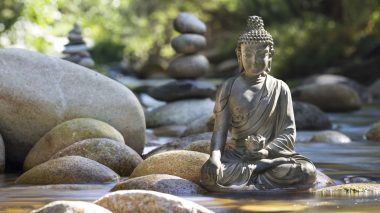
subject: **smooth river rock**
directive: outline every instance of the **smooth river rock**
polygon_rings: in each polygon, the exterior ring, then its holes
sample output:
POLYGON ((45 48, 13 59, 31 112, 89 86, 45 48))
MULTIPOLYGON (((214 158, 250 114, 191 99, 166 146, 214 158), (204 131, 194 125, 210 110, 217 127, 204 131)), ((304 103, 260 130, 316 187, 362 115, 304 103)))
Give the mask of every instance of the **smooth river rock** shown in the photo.
POLYGON ((37 185, 56 184, 79 184, 102 183, 113 182, 118 181, 119 177, 114 171, 107 167, 97 162, 83 157, 77 156, 67 156, 47 161, 31 169, 24 173, 16 180, 16 184, 33 184, 37 185))
POLYGON ((0 134, 0 174, 4 172, 5 168, 5 151, 4 142, 2 137, 0 134))
POLYGON ((154 155, 146 159, 136 167, 130 177, 139 177, 152 174, 167 174, 177 176, 191 181, 195 183, 199 183, 200 177, 200 170, 202 166, 208 159, 209 155, 202 153, 192 151, 180 150, 175 150, 161 153, 154 155))
POLYGON ((319 142, 336 143, 350 143, 351 141, 351 139, 349 137, 342 133, 337 131, 327 130, 326 131, 322 131, 315 134, 314 134, 310 140, 310 142, 319 142))
POLYGON ((379 196, 380 194, 380 184, 372 183, 353 183, 349 184, 346 184, 328 187, 317 190, 317 194, 321 196, 325 196, 350 197, 360 197, 375 196, 379 196))
POLYGON ((210 66, 208 61, 206 57, 202 55, 198 54, 194 54, 196 55, 183 55, 179 56, 172 61, 170 63, 168 69, 168 74, 172 77, 178 79, 193 79, 198 78, 202 76, 208 71, 210 66))
POLYGON ((153 191, 143 190, 122 190, 107 194, 101 198, 95 201, 94 203, 108 209, 114 213, 139 212, 146 212, 165 213, 169 212, 176 213, 210 213, 213 212, 195 203, 173 195, 153 191))
POLYGON ((170 83, 157 87, 148 89, 148 94, 154 98, 163 101, 169 101, 167 102, 183 99, 199 98, 203 98, 214 97, 216 92, 216 88, 215 85, 205 81, 185 80, 177 80, 179 81, 168 82, 170 83))
POLYGON ((55 201, 46 205, 39 209, 33 211, 30 213, 111 213, 111 211, 110 211, 105 208, 95 204, 81 201, 55 201))
POLYGON ((333 126, 327 115, 316 106, 312 104, 302 102, 298 101, 294 101, 293 104, 294 113, 295 117, 295 121, 297 130, 320 130, 329 129, 333 126))
POLYGON ((205 193, 205 190, 196 184, 190 181, 176 176, 164 174, 153 174, 134 178, 118 183, 115 187, 111 189, 111 191, 139 189, 144 190, 149 190, 176 195, 196 195, 205 193))
POLYGON ((378 123, 373 124, 370 128, 366 134, 366 139, 372 141, 379 141, 380 143, 380 122, 376 122, 378 123))
POLYGON ((63 121, 81 117, 89 117, 108 123, 120 131, 123 136, 128 139, 127 144, 141 155, 145 142, 145 120, 143 110, 135 95, 129 89, 113 80, 89 69, 58 58, 51 57, 38 53, 22 49, 0 49, 0 131, 5 141, 7 162, 15 166, 21 166, 27 153, 32 147, 44 134, 63 121))
POLYGON ((188 33, 203 34, 206 32, 207 28, 205 24, 196 17, 189 13, 185 12, 181 12, 176 18, 174 21, 174 29, 179 32, 182 33, 188 33))
POLYGON ((207 44, 206 42, 206 38, 202 35, 194 34, 190 34, 186 33, 188 34, 183 34, 178 36, 171 41, 171 45, 172 47, 177 53, 190 54, 198 52, 205 48, 207 44))
POLYGON ((146 114, 146 120, 147 127, 153 128, 155 127, 173 125, 187 125, 193 121, 200 118, 205 117, 209 118, 213 115, 214 102, 210 99, 201 99, 197 100, 193 99, 191 100, 183 100, 170 103, 164 106, 158 107, 151 111, 146 114))
POLYGON ((108 167, 114 171, 121 176, 129 176, 138 164, 142 162, 142 158, 132 149, 126 145, 122 143, 110 139, 102 138, 94 138, 90 139, 87 139, 73 144, 53 155, 51 159, 59 158, 66 156, 81 156, 95 161, 104 165, 108 167))
POLYGON ((380 79, 376 79, 378 80, 376 81, 372 84, 371 85, 368 89, 369 93, 370 93, 374 100, 379 101, 380 99, 380 79))
POLYGON ((313 84, 311 85, 301 86, 292 91, 292 96, 297 100, 314 104, 320 108, 324 111, 335 112, 344 112, 357 110, 361 108, 361 101, 359 96, 357 92, 350 87, 342 84, 325 84, 321 85, 317 84, 313 84))
POLYGON ((108 124, 104 122, 93 119, 87 118, 79 118, 71 120, 62 123, 58 125, 44 135, 33 147, 28 154, 25 159, 24 166, 25 171, 30 169, 50 159, 54 154, 63 149, 79 141, 91 138, 106 138, 111 139, 117 141, 122 144, 124 144, 124 139, 122 135, 114 128, 108 124))

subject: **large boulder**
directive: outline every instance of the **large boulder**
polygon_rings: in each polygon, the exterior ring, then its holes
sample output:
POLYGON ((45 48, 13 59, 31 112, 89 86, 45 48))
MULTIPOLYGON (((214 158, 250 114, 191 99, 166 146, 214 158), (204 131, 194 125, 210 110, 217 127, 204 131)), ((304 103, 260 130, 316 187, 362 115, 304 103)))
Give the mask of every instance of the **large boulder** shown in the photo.
POLYGON ((85 202, 81 201, 54 201, 44 206, 39 209, 32 211, 32 213, 111 213, 111 211, 110 211, 105 208, 92 203, 85 202))
POLYGON ((171 45, 176 52, 179 53, 190 54, 198 52, 205 48, 207 43, 206 42, 206 38, 202 35, 186 33, 178 36, 171 41, 171 45))
POLYGON ((146 159, 136 167, 130 177, 138 177, 153 174, 167 174, 177 176, 191 181, 195 183, 199 183, 200 177, 200 173, 202 165, 209 159, 209 155, 202 153, 191 151, 179 150, 174 151, 170 151, 157 154, 150 157, 146 159))
POLYGON ((148 90, 148 94, 154 98, 160 100, 169 102, 181 99, 202 98, 214 97, 215 95, 216 89, 215 85, 205 81, 185 80, 180 80, 176 81, 170 82, 169 83, 158 87, 152 88, 148 90))
POLYGON ((312 104, 302 102, 298 101, 294 101, 293 104, 294 113, 296 126, 297 130, 319 130, 330 129, 332 126, 331 122, 326 114, 323 112, 316 106, 312 104))
POLYGON ((59 158, 66 156, 81 156, 98 162, 108 167, 114 171, 121 176, 129 176, 137 165, 142 162, 142 158, 132 149, 126 145, 116 141, 110 139, 102 138, 93 138, 91 139, 87 139, 73 144, 53 155, 51 159, 59 158))
POLYGON ((311 103, 319 107, 324 111, 337 112, 343 112, 357 110, 361 108, 361 101, 359 96, 357 92, 350 87, 342 84, 312 84, 298 87, 292 91, 293 98, 297 100, 306 102, 311 103))
POLYGON ((197 100, 185 100, 173 102, 163 106, 154 109, 146 114, 147 124, 148 127, 154 127, 172 125, 186 125, 197 119, 204 117, 210 118, 213 114, 214 102, 209 99, 203 99, 197 100))
POLYGON ((107 122, 121 132, 124 137, 128 138, 127 145, 142 154, 145 142, 145 122, 143 110, 135 95, 126 87, 98 73, 84 67, 60 59, 21 49, 0 49, 0 129, 5 141, 7 161, 17 166, 21 166, 27 153, 32 147, 44 134, 63 121, 81 117, 89 117, 107 122))
POLYGON ((353 183, 349 184, 346 184, 333 186, 317 190, 317 194, 321 196, 327 196, 329 197, 334 196, 343 197, 341 196, 350 197, 356 197, 360 196, 364 197, 369 196, 378 196, 380 193, 380 184, 372 183, 353 183))
POLYGON ((350 143, 351 141, 351 139, 349 137, 342 133, 337 131, 327 130, 325 131, 323 131, 315 133, 310 140, 312 142, 318 142, 335 143, 350 143))
POLYGON ((116 186, 111 189, 111 191, 126 190, 131 190, 136 189, 157 191, 159 192, 166 193, 174 195, 195 195, 205 193, 205 190, 196 184, 190 181, 176 176, 164 174, 151 174, 153 175, 148 175, 140 177, 133 178, 122 182, 119 182, 116 186))
POLYGON ((124 140, 122 135, 114 128, 108 124, 104 122, 93 119, 87 118, 78 118, 76 119, 70 120, 62 123, 58 125, 45 134, 33 147, 29 152, 25 159, 24 166, 24 170, 27 170, 48 160, 56 153, 61 150, 75 143, 76 142, 91 138, 106 138, 111 139, 117 141, 122 144, 124 144, 124 140))
POLYGON ((176 18, 174 21, 174 29, 179 32, 182 33, 188 33, 203 34, 206 32, 207 28, 205 24, 196 17, 189 13, 185 12, 181 12, 176 18))
POLYGON ((4 142, 1 135, 0 136, 0 174, 4 172, 5 168, 5 151, 4 142))
POLYGON ((210 66, 208 61, 206 57, 202 55, 198 54, 194 54, 196 55, 183 55, 179 56, 172 61, 170 63, 168 69, 168 74, 172 77, 178 79, 191 79, 198 78, 202 76, 208 71, 210 66))
POLYGON ((379 141, 380 143, 380 122, 376 122, 378 123, 373 124, 366 134, 366 139, 372 141, 379 141))
POLYGON ((363 102, 370 102, 371 100, 371 96, 365 87, 359 83, 355 81, 344 76, 337 75, 331 74, 323 74, 319 75, 314 75, 307 78, 303 81, 303 85, 317 84, 321 85, 330 84, 341 84, 346 85, 350 87, 356 91, 363 102))
POLYGON ((153 191, 143 190, 122 190, 107 194, 101 198, 95 201, 95 204, 102 206, 106 208, 115 213, 136 212, 147 212, 164 213, 168 212, 179 213, 210 213, 213 212, 195 203, 173 195, 153 191))
POLYGON ((77 156, 67 156, 56 159, 50 160, 35 167, 22 174, 16 181, 17 184, 34 184, 38 185, 55 184, 79 184, 102 183, 113 182, 118 181, 119 177, 114 171, 107 167, 97 162, 83 157, 77 156))

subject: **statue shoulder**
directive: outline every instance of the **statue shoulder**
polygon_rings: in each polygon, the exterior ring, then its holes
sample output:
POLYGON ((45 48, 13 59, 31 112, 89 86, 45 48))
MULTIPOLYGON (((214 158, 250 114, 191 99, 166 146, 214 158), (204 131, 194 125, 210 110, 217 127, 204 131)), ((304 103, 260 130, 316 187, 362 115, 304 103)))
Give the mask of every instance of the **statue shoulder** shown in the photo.
POLYGON ((215 100, 215 105, 214 112, 216 113, 222 111, 227 104, 228 103, 229 95, 230 97, 232 87, 237 77, 233 77, 228 79, 224 82, 222 84, 218 90, 215 100))

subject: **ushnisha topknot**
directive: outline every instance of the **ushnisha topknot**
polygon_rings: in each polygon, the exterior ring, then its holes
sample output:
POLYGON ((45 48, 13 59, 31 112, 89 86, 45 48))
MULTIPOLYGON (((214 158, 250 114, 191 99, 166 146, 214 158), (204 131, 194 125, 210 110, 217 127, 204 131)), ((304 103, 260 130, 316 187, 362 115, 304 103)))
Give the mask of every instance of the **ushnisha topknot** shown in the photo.
POLYGON ((262 18, 258 16, 250 16, 247 21, 247 25, 246 29, 240 36, 238 40, 238 44, 249 43, 263 43, 274 46, 274 44, 272 36, 264 29, 264 24, 262 18))

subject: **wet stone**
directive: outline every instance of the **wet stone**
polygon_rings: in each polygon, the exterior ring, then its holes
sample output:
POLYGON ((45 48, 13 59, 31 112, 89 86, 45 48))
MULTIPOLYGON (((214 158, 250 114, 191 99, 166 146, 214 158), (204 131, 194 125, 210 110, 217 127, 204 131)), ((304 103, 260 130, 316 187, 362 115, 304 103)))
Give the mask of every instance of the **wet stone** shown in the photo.
POLYGON ((368 132, 366 134, 366 139, 372 141, 379 141, 380 143, 380 122, 376 122, 378 123, 373 124, 370 128, 368 132))
POLYGON ((329 129, 333 126, 332 125, 327 115, 323 112, 316 106, 312 104, 302 102, 298 101, 294 101, 293 104, 296 126, 297 130, 320 130, 329 129))

